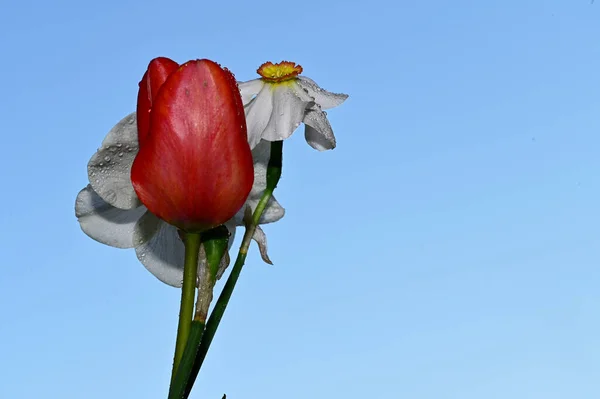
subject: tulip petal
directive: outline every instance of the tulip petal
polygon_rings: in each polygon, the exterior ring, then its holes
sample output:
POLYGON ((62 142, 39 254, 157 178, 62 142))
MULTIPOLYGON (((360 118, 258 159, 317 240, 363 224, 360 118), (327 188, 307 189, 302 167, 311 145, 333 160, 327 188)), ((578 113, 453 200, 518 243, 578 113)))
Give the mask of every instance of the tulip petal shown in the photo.
POLYGON ((273 90, 273 110, 269 121, 262 135, 263 139, 269 141, 277 141, 284 140, 290 137, 304 119, 305 110, 314 103, 302 99, 286 84, 276 84, 273 90))
POLYGON ((232 218, 244 203, 252 187, 254 173, 251 152, 247 142, 246 125, 241 98, 232 74, 208 59, 187 62, 170 75, 160 89, 154 100, 150 120, 150 133, 134 161, 131 175, 132 183, 139 198, 149 210, 160 218, 186 231, 200 231, 217 226, 232 218))
POLYGON ((320 105, 322 109, 329 109, 340 105, 348 98, 348 94, 337 93, 333 93, 323 89, 313 80, 307 77, 303 76, 298 76, 298 83, 308 94, 316 103, 320 105))
POLYGON ((252 150, 260 141, 272 115, 273 107, 273 95, 271 85, 265 84, 257 95, 249 104, 245 106, 245 110, 248 132, 248 142, 252 150))
POLYGON ((133 239, 135 227, 139 219, 147 212, 146 208, 142 206, 128 210, 124 210, 114 207, 107 203, 88 185, 77 194, 75 209, 76 216, 84 233, 93 239, 103 244, 118 248, 133 248, 135 244, 133 239))
POLYGON ((140 146, 144 143, 149 132, 150 116, 150 112, 155 97, 159 89, 166 80, 169 75, 176 70, 179 66, 175 61, 165 57, 159 57, 152 60, 149 64, 148 68, 139 84, 137 104, 137 116, 138 138, 140 146))
POLYGON ((336 140, 330 124, 324 111, 323 111, 316 105, 310 108, 306 113, 303 121, 305 125, 305 138, 308 144, 315 149, 321 151, 332 149, 336 147, 336 140))
POLYGON ((260 92, 264 85, 264 81, 261 79, 256 79, 245 82, 238 82, 238 85, 242 100, 242 104, 246 105, 260 92))
POLYGON ((104 140, 100 149, 93 155, 88 164, 88 175, 90 183, 95 192, 105 201, 111 205, 121 209, 134 209, 141 205, 133 188, 130 177, 131 167, 138 150, 136 115, 132 113, 125 117, 111 129, 104 140))

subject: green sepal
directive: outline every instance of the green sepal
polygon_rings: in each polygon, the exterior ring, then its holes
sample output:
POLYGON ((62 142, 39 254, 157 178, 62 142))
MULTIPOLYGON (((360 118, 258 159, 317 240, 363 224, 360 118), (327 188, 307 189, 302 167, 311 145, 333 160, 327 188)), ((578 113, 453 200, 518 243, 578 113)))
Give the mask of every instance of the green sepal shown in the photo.
POLYGON ((206 254, 209 271, 213 283, 215 282, 221 260, 228 248, 229 238, 230 234, 227 228, 223 225, 222 225, 202 233, 201 239, 206 254))

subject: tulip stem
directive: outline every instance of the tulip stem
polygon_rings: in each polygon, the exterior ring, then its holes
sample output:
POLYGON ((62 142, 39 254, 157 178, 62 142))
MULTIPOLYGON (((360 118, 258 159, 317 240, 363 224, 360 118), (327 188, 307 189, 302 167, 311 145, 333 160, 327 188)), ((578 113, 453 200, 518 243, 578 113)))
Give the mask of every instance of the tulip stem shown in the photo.
POLYGON ((199 233, 186 233, 184 235, 185 255, 183 281, 181 301, 178 327, 174 359, 171 382, 173 382, 185 348, 190 332, 194 309, 194 304, 198 262, 201 238, 199 233))
POLYGON ((253 214, 249 215, 245 218, 246 230, 234 265, 231 272, 208 320, 206 326, 187 385, 183 398, 187 399, 190 393, 223 316, 241 272, 244 265, 250 243, 265 209, 281 176, 282 160, 282 141, 271 142, 271 152, 267 170, 267 183, 266 188, 253 214))

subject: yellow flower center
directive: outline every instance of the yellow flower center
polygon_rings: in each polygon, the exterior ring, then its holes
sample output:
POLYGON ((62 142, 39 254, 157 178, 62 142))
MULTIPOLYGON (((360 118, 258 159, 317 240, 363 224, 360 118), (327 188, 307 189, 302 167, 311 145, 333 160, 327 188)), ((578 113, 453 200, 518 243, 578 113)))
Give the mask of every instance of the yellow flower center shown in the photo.
POLYGON ((262 79, 268 82, 277 83, 296 78, 304 70, 301 66, 293 62, 283 61, 274 65, 272 62, 267 62, 263 64, 257 69, 257 73, 262 77, 262 79))

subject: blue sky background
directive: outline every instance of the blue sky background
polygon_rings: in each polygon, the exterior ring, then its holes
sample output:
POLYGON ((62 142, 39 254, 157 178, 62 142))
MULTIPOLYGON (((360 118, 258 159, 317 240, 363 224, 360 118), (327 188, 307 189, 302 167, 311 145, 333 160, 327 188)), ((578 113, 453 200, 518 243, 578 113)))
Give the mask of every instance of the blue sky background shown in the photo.
POLYGON ((105 247, 82 234, 73 211, 76 193, 87 184, 86 163, 111 127, 135 108, 137 84, 150 59, 161 54, 182 62, 195 58, 210 58, 230 68, 240 80, 253 79, 260 63, 285 59, 301 63, 306 74, 327 89, 352 95, 344 105, 328 112, 338 140, 338 148, 321 154, 309 148, 300 129, 285 145, 284 176, 275 195, 288 210, 285 219, 266 227, 274 266, 263 265, 254 246, 192 397, 220 399, 224 392, 231 399, 394 399, 588 399, 600 397, 600 45, 600 6, 587 0, 403 1, 204 2, 17 0, 5 2, 0 13, 2 154, 0 158, 2 276, 0 280, 0 398, 18 399, 166 398, 178 312, 179 291, 160 283, 139 264, 133 251, 105 247))

